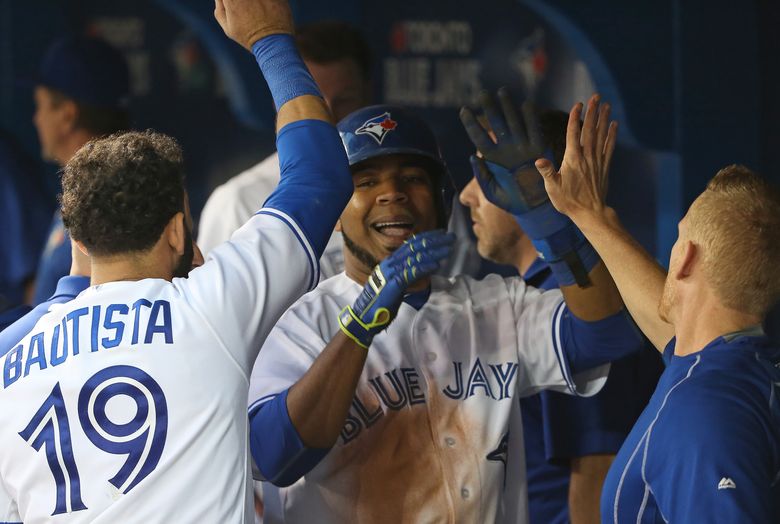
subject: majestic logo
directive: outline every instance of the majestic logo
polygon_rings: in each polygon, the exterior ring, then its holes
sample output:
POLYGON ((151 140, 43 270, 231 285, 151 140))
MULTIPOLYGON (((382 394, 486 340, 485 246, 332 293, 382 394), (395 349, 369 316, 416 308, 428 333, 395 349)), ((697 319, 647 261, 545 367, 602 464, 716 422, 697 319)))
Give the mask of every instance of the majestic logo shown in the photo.
POLYGON ((718 485, 718 490, 729 489, 736 489, 736 485, 735 483, 732 479, 727 477, 723 477, 720 481, 718 485))
POLYGON ((392 119, 389 112, 386 112, 381 115, 372 118, 368 120, 360 127, 355 132, 355 134, 367 134, 373 138, 381 145, 386 135, 397 128, 398 123, 392 119))

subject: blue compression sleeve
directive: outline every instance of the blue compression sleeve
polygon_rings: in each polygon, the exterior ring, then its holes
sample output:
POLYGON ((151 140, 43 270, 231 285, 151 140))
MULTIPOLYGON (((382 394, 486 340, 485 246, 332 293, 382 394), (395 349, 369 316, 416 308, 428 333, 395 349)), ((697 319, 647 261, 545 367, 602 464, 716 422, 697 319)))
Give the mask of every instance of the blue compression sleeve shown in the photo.
POLYGON ((277 139, 281 176, 279 185, 265 202, 264 207, 282 211, 295 220, 306 236, 315 252, 317 260, 321 257, 337 220, 353 193, 353 184, 344 147, 334 125, 318 120, 300 120, 287 125, 279 132, 277 139))
POLYGON ((310 95, 321 97, 319 89, 298 52, 293 37, 288 34, 275 34, 263 38, 252 44, 252 51, 267 83, 271 92, 277 111, 288 101, 299 96, 310 95))
POLYGON ((560 331, 563 351, 572 373, 578 373, 622 358, 639 351, 643 346, 643 339, 638 329, 631 318, 625 310, 597 321, 590 322, 578 319, 566 307, 561 320, 560 331))
POLYGON ((330 450, 328 449, 308 448, 304 445, 290 419, 286 404, 286 400, 289 390, 285 390, 274 398, 263 404, 255 411, 249 414, 250 436, 250 450, 255 463, 265 479, 277 486, 284 487, 291 485, 316 466, 330 450))

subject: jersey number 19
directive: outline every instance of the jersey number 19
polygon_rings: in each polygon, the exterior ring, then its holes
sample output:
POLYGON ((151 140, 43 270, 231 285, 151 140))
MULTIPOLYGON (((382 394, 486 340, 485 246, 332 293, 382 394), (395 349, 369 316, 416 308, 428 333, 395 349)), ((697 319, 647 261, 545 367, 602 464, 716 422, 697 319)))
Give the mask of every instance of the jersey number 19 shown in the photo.
MULTIPOLYGON (((120 365, 106 368, 98 372, 86 381, 78 396, 78 415, 80 424, 89 440, 99 449, 111 454, 128 455, 125 463, 109 481, 122 493, 128 492, 155 469, 162 454, 167 434, 167 404, 163 391, 154 379, 141 369, 131 366, 120 365), (137 411, 132 419, 123 423, 112 422, 105 412, 109 400, 125 395, 135 402, 137 411)), ((53 515, 87 509, 81 498, 80 480, 72 447, 70 427, 59 381, 26 426, 19 435, 37 451, 44 447, 48 463, 56 484, 56 503, 53 515)))

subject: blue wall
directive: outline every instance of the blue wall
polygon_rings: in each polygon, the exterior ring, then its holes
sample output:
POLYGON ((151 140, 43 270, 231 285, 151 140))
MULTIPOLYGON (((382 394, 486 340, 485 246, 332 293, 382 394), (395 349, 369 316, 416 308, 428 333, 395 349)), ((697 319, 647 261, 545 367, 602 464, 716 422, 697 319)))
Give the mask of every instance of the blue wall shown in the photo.
MULTIPOLYGON (((340 17, 362 27, 376 54, 376 98, 407 102, 431 120, 444 141, 448 161, 461 181, 468 175, 465 162, 469 146, 457 123, 456 110, 479 86, 494 87, 505 82, 546 104, 566 108, 588 88, 598 89, 614 102, 621 122, 620 149, 614 168, 611 197, 637 236, 664 261, 675 234, 676 221, 718 168, 733 162, 745 163, 778 181, 780 140, 777 57, 780 53, 778 3, 687 0, 648 1, 498 0, 462 3, 444 1, 373 3, 344 0, 337 2, 292 0, 292 6, 298 22, 340 17), (450 29, 453 42, 412 42, 419 27, 450 29), (430 67, 428 84, 407 84, 421 80, 414 67, 430 67), (478 84, 470 82, 469 67, 478 67, 478 84), (456 38, 470 38, 468 47, 456 38), (415 98, 415 89, 429 92, 415 98)), ((102 34, 126 52, 134 72, 134 96, 131 108, 136 128, 151 127, 175 135, 184 146, 193 208, 197 213, 211 188, 260 159, 273 149, 271 100, 250 55, 224 38, 212 17, 213 3, 209 0, 82 2, 0 0, 0 126, 17 134, 32 154, 37 152, 30 93, 14 85, 13 79, 32 72, 50 40, 69 31, 102 34)), ((56 190, 54 167, 48 166, 51 193, 56 190)))

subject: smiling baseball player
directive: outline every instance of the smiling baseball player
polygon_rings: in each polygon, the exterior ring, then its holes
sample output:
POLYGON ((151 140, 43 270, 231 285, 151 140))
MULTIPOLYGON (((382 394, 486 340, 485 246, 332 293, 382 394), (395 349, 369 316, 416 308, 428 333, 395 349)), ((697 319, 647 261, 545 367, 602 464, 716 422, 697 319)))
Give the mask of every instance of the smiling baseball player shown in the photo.
MULTIPOLYGON (((518 214, 543 213, 546 233, 537 237, 563 284, 562 291, 539 292, 518 278, 506 279, 492 275, 479 282, 468 277, 424 279, 410 290, 388 321, 376 323, 363 297, 377 290, 376 263, 381 270, 401 252, 410 260, 405 241, 446 223, 446 204, 441 191, 449 176, 429 127, 409 111, 393 106, 373 106, 354 113, 338 124, 350 162, 355 190, 337 225, 345 240, 346 272, 325 281, 286 312, 270 334, 253 369, 250 390, 250 423, 258 436, 272 413, 285 409, 292 422, 287 438, 251 440, 259 471, 265 479, 265 521, 270 523, 415 522, 528 522, 521 416, 510 416, 520 408, 516 398, 547 388, 585 395, 595 393, 604 382, 608 367, 599 365, 638 349, 640 341, 623 311, 611 278, 567 220, 554 212, 546 199, 535 200, 533 208, 513 199, 518 214), (343 385, 355 381, 340 425, 323 426, 317 422, 327 407, 315 392, 302 389, 299 382, 314 373, 343 385), (322 357, 335 346, 349 349, 344 358, 323 362, 322 357), (590 283, 585 289, 576 285, 577 278, 590 283)), ((471 129, 489 162, 505 162, 506 178, 485 181, 498 199, 532 192, 518 186, 514 175, 527 179, 537 196, 541 178, 526 162, 541 155, 536 143, 524 137, 512 118, 513 133, 499 132, 499 155, 483 141, 484 130, 471 129)), ((611 148, 603 155, 577 146, 567 148, 567 170, 607 169, 611 148)), ((584 128, 583 139, 606 136, 606 124, 584 128)), ((571 124, 571 141, 579 142, 580 126, 571 124)), ((495 130, 501 117, 491 110, 495 130)))
POLYGON ((337 133, 315 85, 293 47, 291 14, 285 0, 217 0, 215 15, 228 36, 254 52, 278 107, 278 148, 282 172, 280 185, 260 211, 228 241, 214 250, 206 263, 183 279, 192 262, 191 220, 183 184, 181 152, 173 139, 152 132, 117 135, 89 143, 64 167, 62 216, 73 238, 92 258, 92 286, 68 303, 52 306, 23 338, 0 357, 0 448, 0 522, 249 522, 253 521, 245 407, 249 372, 264 338, 284 309, 318 281, 317 260, 352 189, 347 162, 337 133))

